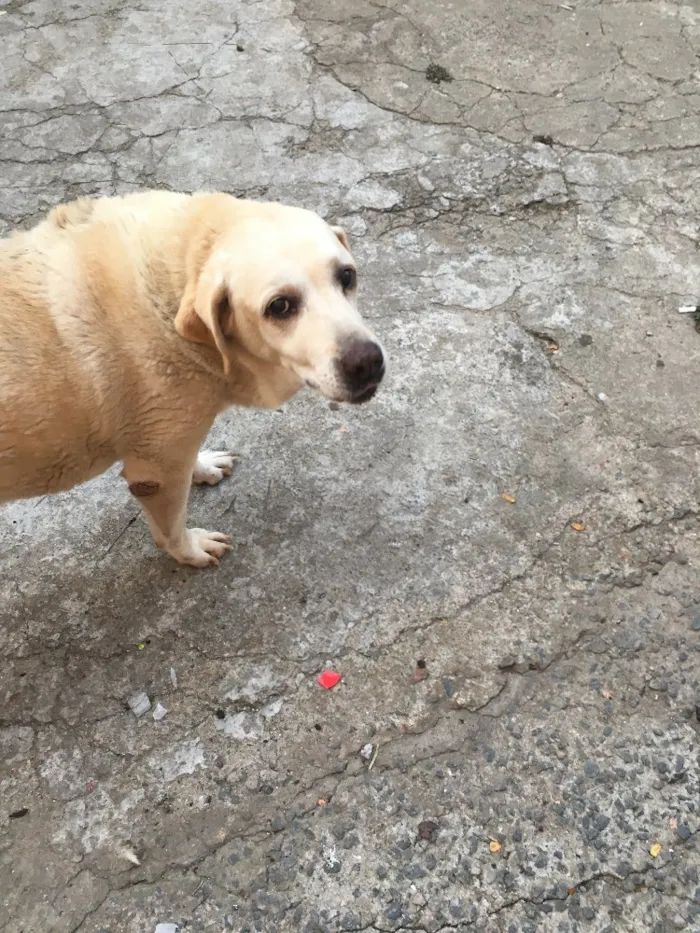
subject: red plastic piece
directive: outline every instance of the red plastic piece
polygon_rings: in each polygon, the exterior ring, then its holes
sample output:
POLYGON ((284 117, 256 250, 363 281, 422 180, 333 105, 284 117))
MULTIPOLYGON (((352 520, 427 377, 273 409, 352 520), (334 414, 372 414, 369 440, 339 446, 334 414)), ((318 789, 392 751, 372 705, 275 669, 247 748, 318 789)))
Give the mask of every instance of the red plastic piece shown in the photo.
POLYGON ((325 689, 331 689, 339 683, 342 675, 334 671, 324 671, 318 678, 319 685, 325 689))

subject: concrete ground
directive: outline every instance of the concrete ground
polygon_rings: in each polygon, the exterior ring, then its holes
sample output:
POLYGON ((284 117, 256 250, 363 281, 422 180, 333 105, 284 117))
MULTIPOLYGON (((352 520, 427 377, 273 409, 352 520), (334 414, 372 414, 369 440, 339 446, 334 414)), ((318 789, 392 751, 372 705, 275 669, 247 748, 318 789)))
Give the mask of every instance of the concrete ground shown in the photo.
POLYGON ((700 333, 678 306, 700 302, 700 8, 697 3, 527 0, 242 0, 10 2, 1 7, 0 211, 3 231, 34 222, 51 204, 81 194, 210 187, 310 206, 348 229, 361 267, 361 305, 391 352, 391 377, 372 405, 351 411, 306 394, 278 413, 230 413, 214 428, 215 441, 244 455, 232 481, 192 494, 192 523, 233 531, 236 547, 215 572, 183 570, 155 549, 116 471, 64 496, 10 505, 0 515, 0 930, 4 933, 91 933, 421 931, 548 933, 700 930, 700 577, 699 451, 700 333), (125 701, 138 690, 168 709, 164 720, 135 716, 125 701), (342 683, 327 693, 315 681, 325 667, 342 672, 342 683))

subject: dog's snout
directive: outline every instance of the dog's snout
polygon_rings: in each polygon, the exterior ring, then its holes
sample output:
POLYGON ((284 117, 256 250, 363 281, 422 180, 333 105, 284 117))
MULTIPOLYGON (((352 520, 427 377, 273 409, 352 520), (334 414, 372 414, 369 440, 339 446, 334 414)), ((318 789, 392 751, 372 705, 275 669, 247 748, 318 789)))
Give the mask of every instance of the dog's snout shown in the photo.
POLYGON ((376 387, 384 375, 384 356, 381 348, 376 342, 369 340, 353 342, 344 352, 340 361, 340 366, 347 385, 354 392, 362 391, 372 386, 376 387))

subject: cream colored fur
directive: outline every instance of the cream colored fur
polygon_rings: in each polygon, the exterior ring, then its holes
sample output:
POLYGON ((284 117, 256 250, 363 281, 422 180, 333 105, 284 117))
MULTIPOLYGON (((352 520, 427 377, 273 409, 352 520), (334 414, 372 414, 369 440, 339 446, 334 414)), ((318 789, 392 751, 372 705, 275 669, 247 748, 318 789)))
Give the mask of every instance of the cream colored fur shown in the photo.
POLYGON ((352 264, 345 235, 311 212, 283 206, 238 200, 228 195, 151 192, 120 198, 82 200, 58 207, 33 229, 0 242, 0 501, 57 492, 83 482, 122 460, 124 477, 142 505, 157 544, 181 562, 203 567, 216 562, 230 546, 227 534, 185 527, 189 482, 215 483, 232 471, 232 456, 226 452, 198 452, 217 414, 230 405, 278 408, 307 381, 331 399, 348 400, 335 363, 344 340, 373 339, 355 308, 354 296, 338 288, 337 267, 352 264), (292 288, 304 293, 304 309, 294 324, 269 319, 263 312, 270 300, 292 288))

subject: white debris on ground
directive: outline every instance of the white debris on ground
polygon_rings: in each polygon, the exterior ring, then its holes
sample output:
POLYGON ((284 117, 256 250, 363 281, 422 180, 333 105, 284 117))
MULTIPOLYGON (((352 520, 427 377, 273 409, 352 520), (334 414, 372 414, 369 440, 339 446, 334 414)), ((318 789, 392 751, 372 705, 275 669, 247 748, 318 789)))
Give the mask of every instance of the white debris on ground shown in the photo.
POLYGON ((151 708, 150 699, 146 693, 142 691, 139 691, 131 695, 128 700, 128 704, 133 713, 139 718, 151 708))
POLYGON ((131 849, 124 846, 117 849, 117 854, 137 867, 141 865, 141 863, 138 857, 135 852, 131 849))

